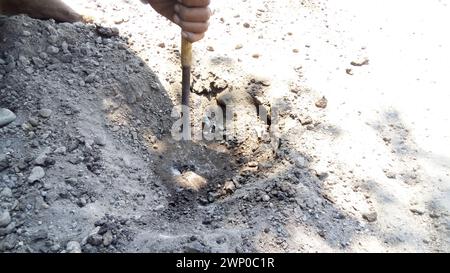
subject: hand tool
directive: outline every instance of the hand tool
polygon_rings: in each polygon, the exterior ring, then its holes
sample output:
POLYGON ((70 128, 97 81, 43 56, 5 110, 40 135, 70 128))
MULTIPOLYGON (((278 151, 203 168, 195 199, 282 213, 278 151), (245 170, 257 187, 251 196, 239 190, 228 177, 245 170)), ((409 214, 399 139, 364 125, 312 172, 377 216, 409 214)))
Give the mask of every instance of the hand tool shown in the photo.
POLYGON ((189 102, 190 92, 191 76, 192 54, 192 43, 183 37, 182 36, 181 49, 181 53, 182 75, 182 108, 183 122, 183 126, 182 130, 183 140, 190 140, 190 134, 191 130, 190 121, 190 111, 189 102))

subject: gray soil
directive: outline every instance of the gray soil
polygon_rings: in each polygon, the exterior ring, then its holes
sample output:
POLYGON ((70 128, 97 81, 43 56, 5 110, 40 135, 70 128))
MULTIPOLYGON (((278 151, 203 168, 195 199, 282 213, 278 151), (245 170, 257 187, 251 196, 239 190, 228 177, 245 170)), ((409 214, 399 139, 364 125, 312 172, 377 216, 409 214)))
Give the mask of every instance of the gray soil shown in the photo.
MULTIPOLYGON (((258 118, 255 105, 267 110, 278 109, 279 121, 270 125, 256 122, 270 137, 266 139, 257 136, 243 124, 241 137, 217 141, 176 142, 170 135, 175 118, 171 118, 172 108, 179 103, 178 49, 167 48, 174 68, 162 84, 160 73, 150 69, 159 60, 143 59, 131 37, 114 28, 36 20, 24 16, 0 17, 0 107, 12 111, 1 115, 14 121, 0 127, 0 252, 234 252, 405 251, 446 252, 450 250, 450 217, 448 211, 448 178, 446 158, 441 161, 446 170, 440 178, 429 174, 418 157, 419 149, 397 111, 386 111, 379 120, 364 124, 374 132, 369 137, 357 130, 357 135, 377 144, 360 157, 347 161, 353 146, 344 139, 346 133, 329 113, 337 103, 332 94, 327 98, 304 81, 301 65, 292 69, 297 79, 288 83, 286 95, 273 100, 273 88, 278 88, 278 81, 265 76, 241 73, 244 68, 230 64, 225 56, 212 58, 212 67, 195 65, 191 116, 198 121, 208 106, 244 105, 239 123, 258 118), (190 171, 206 179, 206 186, 197 191, 179 186, 176 175, 190 171), (381 169, 381 176, 371 176, 374 168, 381 169), (278 134, 270 135, 271 126, 277 126, 278 134), (424 192, 435 197, 428 199, 417 194, 424 192), (436 192, 431 181, 439 181, 436 192), (383 159, 372 159, 376 153, 383 159)), ((342 76, 347 76, 371 64, 358 58, 342 76)), ((311 4, 312 11, 321 9, 311 4)))

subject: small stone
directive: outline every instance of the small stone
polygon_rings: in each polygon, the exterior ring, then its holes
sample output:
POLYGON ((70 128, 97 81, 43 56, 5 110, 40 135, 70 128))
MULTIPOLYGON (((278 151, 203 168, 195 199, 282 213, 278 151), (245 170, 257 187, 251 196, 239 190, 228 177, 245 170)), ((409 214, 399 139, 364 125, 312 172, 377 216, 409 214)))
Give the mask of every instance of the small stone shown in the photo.
POLYGON ((226 183, 225 181, 224 190, 228 193, 233 193, 235 191, 236 187, 233 181, 227 181, 226 183))
POLYGON ((13 197, 12 190, 10 188, 6 187, 1 191, 0 196, 4 197, 9 198, 13 197))
POLYGON ((295 49, 297 48, 293 49, 293 53, 299 53, 299 49, 295 49))
POLYGON ((67 243, 66 250, 69 253, 82 253, 80 244, 76 241, 71 241, 67 243))
POLYGON ((159 43, 158 46, 158 47, 163 48, 167 47, 166 46, 165 43, 161 42, 163 43, 159 43))
POLYGON ((92 73, 90 74, 86 77, 84 81, 86 82, 84 83, 92 83, 94 82, 96 78, 96 74, 94 73, 92 73))
POLYGON ((5 154, 0 154, 0 171, 1 171, 9 167, 9 161, 5 154))
POLYGON ((39 124, 38 120, 35 118, 33 117, 29 119, 28 122, 28 123, 34 127, 37 127, 39 124))
POLYGON ((327 107, 328 101, 325 97, 323 97, 315 103, 316 107, 321 108, 323 109, 327 107))
POLYGON ((207 46, 206 50, 207 48, 207 51, 213 52, 214 50, 215 49, 211 46, 207 46))
POLYGON ((94 143, 99 146, 106 146, 106 142, 104 137, 103 137, 98 136, 94 138, 94 143))
POLYGON ((270 77, 269 77, 265 75, 260 74, 258 75, 254 75, 254 76, 251 80, 252 83, 260 84, 261 85, 267 87, 271 85, 271 81, 270 77))
POLYGON ((11 222, 9 225, 3 228, 0 227, 0 236, 4 236, 9 234, 12 233, 16 226, 14 222, 11 222))
POLYGON ((252 161, 248 163, 248 167, 254 168, 258 166, 258 162, 254 161, 252 161))
POLYGON ((300 168, 304 168, 307 167, 308 163, 307 159, 306 158, 302 156, 297 156, 299 157, 295 158, 294 162, 296 166, 296 167, 300 168))
POLYGON ((82 207, 86 206, 87 202, 88 201, 84 198, 82 197, 78 200, 77 204, 81 207, 82 207))
POLYGON ((243 24, 244 28, 250 28, 250 24, 246 22, 246 23, 243 24))
POLYGON ((242 49, 243 47, 243 45, 241 44, 237 44, 235 47, 236 50, 242 49))
POLYGON ((44 61, 41 59, 37 57, 32 57, 32 62, 37 66, 40 68, 43 68, 45 65, 44 61))
POLYGON ((8 211, 4 211, 0 213, 0 226, 1 228, 6 227, 11 223, 11 219, 10 214, 8 211))
POLYGON ((29 183, 33 183, 41 179, 45 176, 45 172, 43 168, 41 167, 34 167, 31 172, 30 176, 28 178, 29 183))
POLYGON ((63 41, 61 45, 61 49, 62 48, 64 52, 68 52, 68 46, 67 42, 63 41))
POLYGON ((369 59, 367 58, 363 58, 363 59, 355 61, 352 61, 351 64, 353 66, 361 66, 368 65, 369 63, 369 59))
POLYGON ((270 200, 270 196, 266 194, 265 193, 262 197, 262 199, 264 202, 268 202, 270 200))
POLYGON ((8 109, 4 108, 0 108, 0 128, 7 125, 12 122, 16 120, 16 116, 13 112, 8 109))
POLYGON ((346 71, 347 74, 350 75, 354 75, 353 70, 349 68, 347 68, 346 71))
POLYGON ((258 59, 260 56, 260 54, 256 53, 252 55, 253 58, 258 59))
POLYGON ((56 47, 51 45, 47 48, 47 52, 51 54, 55 54, 59 53, 59 49, 56 47))
POLYGON ((362 216, 366 221, 371 222, 375 222, 377 219, 377 213, 375 212, 366 212, 368 213, 363 213, 362 216))
POLYGON ((191 171, 188 171, 176 177, 176 179, 177 183, 184 188, 189 189, 195 190, 197 191, 206 186, 207 182, 205 178, 191 171))
POLYGON ((23 125, 21 126, 24 131, 29 131, 33 130, 33 126, 31 126, 31 124, 27 122, 23 123, 25 124, 21 124, 23 125))
POLYGON ((88 237, 87 242, 88 243, 93 246, 100 246, 103 242, 103 237, 101 235, 97 234, 93 234, 88 237))
POLYGON ((41 154, 36 158, 34 162, 36 163, 34 164, 41 166, 45 166, 46 164, 46 163, 48 156, 47 157, 46 153, 43 153, 41 154))
POLYGON ((41 109, 39 112, 39 116, 41 116, 43 118, 49 118, 52 114, 52 110, 44 108, 45 109, 41 109))
POLYGON ((302 118, 300 119, 300 123, 304 126, 306 126, 312 124, 313 122, 312 118, 310 116, 306 116, 308 117, 302 118))
POLYGON ((112 244, 114 238, 113 237, 113 233, 112 235, 111 231, 107 231, 103 236, 103 245, 106 247, 110 245, 111 245, 111 242, 112 244))

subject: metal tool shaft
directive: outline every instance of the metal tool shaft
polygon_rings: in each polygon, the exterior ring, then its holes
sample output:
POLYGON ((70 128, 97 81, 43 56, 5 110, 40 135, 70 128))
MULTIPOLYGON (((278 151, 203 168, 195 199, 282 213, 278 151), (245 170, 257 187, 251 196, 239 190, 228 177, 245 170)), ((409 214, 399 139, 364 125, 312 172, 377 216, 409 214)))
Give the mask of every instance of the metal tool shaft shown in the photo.
POLYGON ((186 66, 185 68, 183 65, 182 70, 182 106, 187 106, 185 107, 189 108, 190 88, 191 68, 190 66, 186 66))
POLYGON ((182 130, 183 132, 183 140, 190 140, 191 129, 190 126, 190 94, 191 76, 192 54, 192 43, 182 37, 181 50, 182 77, 182 104, 183 126, 182 130))

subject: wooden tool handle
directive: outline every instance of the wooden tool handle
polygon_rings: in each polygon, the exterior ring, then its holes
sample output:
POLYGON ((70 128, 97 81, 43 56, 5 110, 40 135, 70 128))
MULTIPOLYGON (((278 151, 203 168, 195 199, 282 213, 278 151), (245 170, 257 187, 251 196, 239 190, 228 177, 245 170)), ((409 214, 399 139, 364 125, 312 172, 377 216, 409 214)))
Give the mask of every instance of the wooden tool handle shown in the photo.
POLYGON ((182 38, 181 49, 181 62, 183 67, 190 67, 192 64, 192 43, 187 40, 184 38, 182 38))

